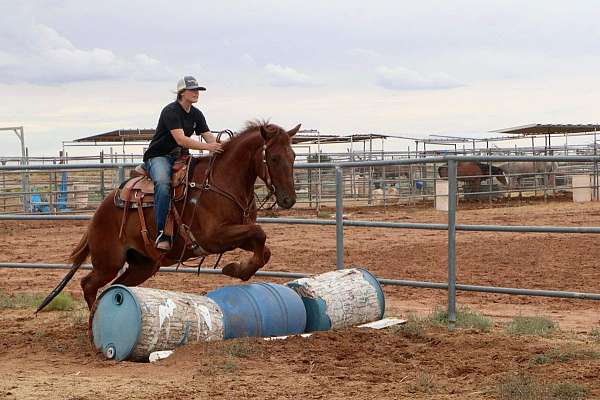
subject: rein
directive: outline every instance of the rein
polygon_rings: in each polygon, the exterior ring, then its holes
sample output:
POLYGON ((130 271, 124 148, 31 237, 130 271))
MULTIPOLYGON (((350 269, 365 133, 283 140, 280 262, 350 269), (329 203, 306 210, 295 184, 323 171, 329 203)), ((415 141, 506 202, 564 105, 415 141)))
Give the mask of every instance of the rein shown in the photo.
MULTIPOLYGON (((206 252, 197 242, 192 233, 192 227, 198 204, 203 193, 210 190, 230 200, 238 206, 242 211, 242 223, 246 223, 250 214, 250 211, 254 202, 254 195, 250 198, 247 205, 244 205, 236 196, 221 188, 214 183, 213 172, 217 155, 215 152, 210 158, 208 167, 204 178, 201 185, 193 181, 193 172, 190 167, 188 176, 186 178, 186 185, 191 189, 199 189, 200 193, 197 197, 190 200, 194 205, 189 226, 182 222, 180 215, 182 215, 188 202, 188 190, 186 193, 181 214, 178 213, 175 206, 173 207, 175 216, 185 241, 176 269, 181 265, 187 265, 182 261, 189 241, 191 241, 191 250, 193 251, 199 248, 204 252, 206 252)), ((258 210, 262 209, 266 203, 275 193, 275 188, 272 182, 268 164, 267 165, 266 152, 273 138, 262 144, 262 164, 267 187, 269 192, 265 198, 256 209, 258 210)), ((216 139, 219 144, 221 141, 221 137, 224 133, 228 134, 230 139, 235 135, 231 130, 226 130, 218 133, 216 139)), ((206 255, 196 257, 201 259, 198 268, 198 275, 201 266, 205 259, 206 255)), ((218 258, 213 268, 215 269, 220 261, 223 253, 221 253, 218 258)), ((276 203, 274 203, 269 209, 273 208, 276 203)))
MULTIPOLYGON (((190 188, 195 188, 199 187, 201 191, 212 191, 222 196, 227 198, 233 202, 242 210, 243 216, 243 223, 246 223, 250 213, 251 208, 254 203, 254 195, 249 199, 247 204, 245 205, 237 198, 232 194, 216 185, 213 175, 214 168, 214 163, 216 159, 216 154, 211 157, 205 177, 201 185, 199 185, 193 181, 189 183, 190 188)), ((272 182, 269 167, 266 158, 266 151, 273 139, 273 137, 262 145, 262 163, 265 179, 265 183, 269 192, 260 204, 261 205, 255 209, 261 210, 269 199, 275 194, 275 188, 272 182)), ((232 139, 234 133, 228 130, 220 132, 217 137, 217 141, 220 142, 220 138, 223 133, 228 133, 232 139)), ((269 208, 269 209, 274 207, 275 203, 269 208)))
MULTIPOLYGON (((180 265, 186 265, 183 261, 185 252, 188 247, 188 241, 191 241, 190 251, 191 249, 194 253, 196 249, 200 248, 203 253, 207 253, 198 243, 192 232, 192 226, 194 222, 199 199, 203 192, 202 190, 197 198, 190 200, 194 205, 189 225, 186 225, 181 218, 188 203, 189 190, 186 190, 181 213, 177 212, 176 204, 173 204, 173 210, 175 218, 185 242, 178 260, 176 268, 177 271, 180 265)), ((188 172, 186 176, 186 186, 193 189, 198 185, 192 180, 193 172, 191 167, 192 159, 190 156, 190 160, 188 163, 188 172)), ((229 129, 218 133, 216 140, 218 143, 223 133, 229 134, 230 138, 234 135, 229 129)), ((216 154, 213 154, 209 161, 208 171, 212 172, 213 165, 216 158, 216 154)), ((206 257, 206 255, 193 258, 196 259, 202 257, 202 258, 198 266, 198 273, 199 275, 201 265, 206 257)), ((209 174, 207 173, 202 185, 204 187, 207 183, 209 174)), ((216 268, 221 258, 222 252, 214 266, 216 268)), ((194 170, 196 165, 194 165, 194 170)))

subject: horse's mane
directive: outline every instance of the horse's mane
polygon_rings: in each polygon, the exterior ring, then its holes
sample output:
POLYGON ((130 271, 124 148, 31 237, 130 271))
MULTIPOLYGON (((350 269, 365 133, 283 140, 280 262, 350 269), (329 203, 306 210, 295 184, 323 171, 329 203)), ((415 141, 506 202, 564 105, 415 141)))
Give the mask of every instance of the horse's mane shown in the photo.
POLYGON ((283 131, 283 128, 275 124, 270 123, 268 120, 262 120, 259 119, 247 121, 246 123, 240 132, 235 134, 232 138, 225 143, 225 146, 229 146, 231 144, 239 141, 246 137, 250 134, 258 129, 262 128, 269 132, 276 132, 283 131))
POLYGON ((259 129, 262 127, 272 126, 277 128, 281 128, 275 124, 271 124, 269 120, 263 119, 256 119, 254 120, 250 120, 246 122, 241 132, 239 133, 240 135, 252 130, 259 129))

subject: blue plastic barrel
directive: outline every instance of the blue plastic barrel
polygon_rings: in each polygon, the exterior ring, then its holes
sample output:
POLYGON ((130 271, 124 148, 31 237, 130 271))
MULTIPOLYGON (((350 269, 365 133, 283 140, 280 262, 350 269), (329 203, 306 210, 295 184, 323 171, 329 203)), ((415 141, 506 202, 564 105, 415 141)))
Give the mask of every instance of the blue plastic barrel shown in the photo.
POLYGON ((93 314, 91 330, 94 346, 109 359, 124 360, 147 361, 151 353, 155 351, 170 350, 190 342, 221 340, 223 336, 223 315, 217 304, 206 296, 148 288, 132 287, 113 285, 105 290, 97 300, 93 314))
POLYGON ((249 284, 224 287, 208 293, 207 297, 215 301, 223 312, 224 338, 259 337, 279 336, 304 333, 306 325, 306 311, 302 301, 296 292, 286 286, 277 284, 260 282, 249 284))
POLYGON ((385 300, 382 288, 375 276, 365 269, 358 268, 333 271, 308 278, 302 278, 286 284, 293 289, 300 295, 305 306, 307 317, 306 332, 320 331, 349 327, 378 320, 383 317, 385 310, 385 300))
POLYGON ((136 297, 127 287, 117 285, 106 289, 97 300, 96 307, 92 319, 92 337, 96 348, 100 351, 108 358, 118 360, 122 360, 127 359, 133 350, 141 333, 142 315, 139 302, 136 297))

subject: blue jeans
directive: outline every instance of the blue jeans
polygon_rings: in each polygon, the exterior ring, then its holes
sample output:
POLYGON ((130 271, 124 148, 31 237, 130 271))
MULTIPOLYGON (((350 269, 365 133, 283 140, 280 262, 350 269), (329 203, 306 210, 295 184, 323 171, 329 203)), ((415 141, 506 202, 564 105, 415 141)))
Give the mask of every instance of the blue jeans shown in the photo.
POLYGON ((154 183, 154 203, 155 219, 157 230, 157 237, 161 234, 164 229, 170 205, 171 197, 171 183, 172 167, 177 157, 167 155, 165 156, 159 156, 148 159, 145 163, 145 167, 148 172, 150 177, 154 183))

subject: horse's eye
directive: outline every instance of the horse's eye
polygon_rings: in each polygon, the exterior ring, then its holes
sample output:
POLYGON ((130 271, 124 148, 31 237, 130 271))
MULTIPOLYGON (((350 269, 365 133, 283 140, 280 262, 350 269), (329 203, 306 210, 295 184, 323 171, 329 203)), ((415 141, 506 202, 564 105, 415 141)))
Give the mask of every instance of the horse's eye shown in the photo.
POLYGON ((270 160, 275 163, 281 162, 280 161, 281 158, 280 155, 275 154, 270 157, 270 160))

